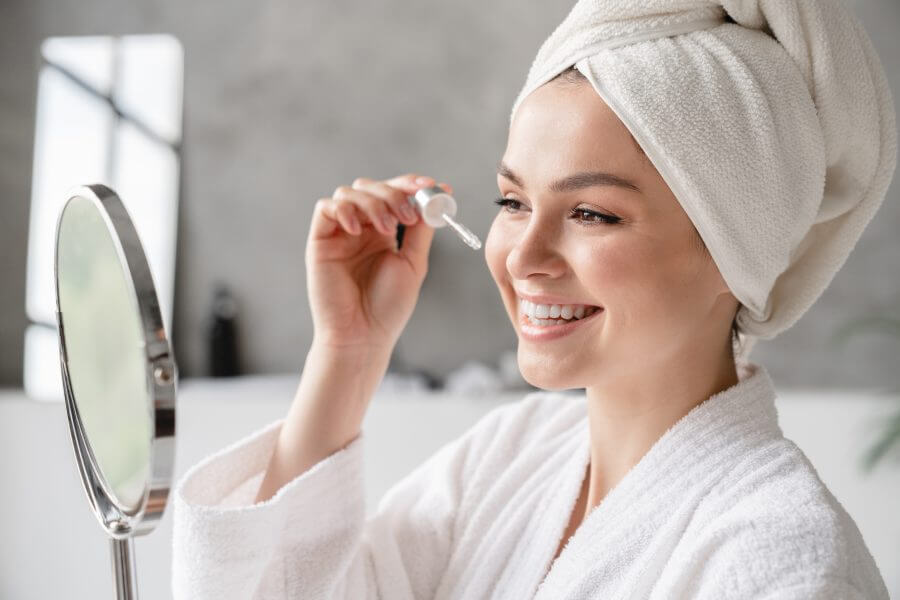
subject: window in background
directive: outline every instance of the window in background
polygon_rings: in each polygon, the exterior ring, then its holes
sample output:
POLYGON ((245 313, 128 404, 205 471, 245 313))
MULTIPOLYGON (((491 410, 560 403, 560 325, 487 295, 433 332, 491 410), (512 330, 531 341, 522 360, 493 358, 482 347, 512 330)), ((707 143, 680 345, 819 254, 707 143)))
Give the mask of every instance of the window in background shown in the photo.
POLYGON ((99 182, 115 190, 129 211, 145 250, 159 298, 161 312, 170 338, 173 299, 182 130, 183 50, 179 41, 170 35, 55 37, 43 41, 38 86, 26 282, 26 312, 30 322, 25 333, 23 382, 26 393, 35 399, 62 400, 53 262, 57 218, 71 188, 99 182))

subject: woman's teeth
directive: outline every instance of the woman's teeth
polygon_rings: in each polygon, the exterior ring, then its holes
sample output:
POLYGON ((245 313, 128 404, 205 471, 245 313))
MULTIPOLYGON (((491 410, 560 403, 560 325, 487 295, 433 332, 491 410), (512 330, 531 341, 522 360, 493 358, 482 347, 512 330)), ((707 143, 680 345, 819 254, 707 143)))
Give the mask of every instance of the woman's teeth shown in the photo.
POLYGON ((519 305, 521 312, 526 315, 533 324, 544 326, 562 324, 574 320, 581 319, 590 315, 599 308, 595 306, 577 305, 558 305, 538 304, 519 298, 519 305))

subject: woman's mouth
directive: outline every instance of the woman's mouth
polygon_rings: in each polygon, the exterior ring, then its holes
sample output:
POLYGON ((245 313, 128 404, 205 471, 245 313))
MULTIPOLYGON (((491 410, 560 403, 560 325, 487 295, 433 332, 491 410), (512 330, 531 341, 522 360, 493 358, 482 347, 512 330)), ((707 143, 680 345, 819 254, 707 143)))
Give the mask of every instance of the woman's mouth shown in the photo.
POLYGON ((599 317, 604 311, 603 307, 580 305, 576 306, 570 305, 535 305, 525 300, 519 299, 519 324, 522 337, 532 341, 544 341, 558 338, 568 334, 599 317))

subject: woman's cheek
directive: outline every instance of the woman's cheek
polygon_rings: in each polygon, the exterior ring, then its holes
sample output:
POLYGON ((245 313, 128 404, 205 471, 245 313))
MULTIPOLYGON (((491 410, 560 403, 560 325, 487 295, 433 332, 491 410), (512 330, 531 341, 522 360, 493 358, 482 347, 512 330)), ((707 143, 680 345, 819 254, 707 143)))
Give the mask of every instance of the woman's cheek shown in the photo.
MULTIPOLYGON (((637 275, 636 271, 640 268, 640 264, 626 247, 613 241, 604 240, 585 245, 578 253, 578 258, 575 262, 583 274, 581 278, 585 289, 595 288, 602 292, 616 286, 624 284, 637 275)), ((597 299, 602 302, 602 298, 597 299)))
POLYGON ((659 273, 666 268, 660 264, 660 259, 639 244, 630 243, 622 238, 607 237, 593 245, 589 256, 580 257, 578 262, 581 266, 578 276, 586 292, 599 304, 604 305, 608 313, 609 327, 623 327, 628 331, 637 331, 653 322, 657 318, 658 306, 671 291, 665 284, 665 276, 659 273))
POLYGON ((495 218, 492 224, 485 241, 485 258, 490 272, 495 281, 498 285, 506 279, 505 272, 505 265, 506 251, 505 244, 507 240, 502 230, 502 224, 499 223, 499 218, 495 218))

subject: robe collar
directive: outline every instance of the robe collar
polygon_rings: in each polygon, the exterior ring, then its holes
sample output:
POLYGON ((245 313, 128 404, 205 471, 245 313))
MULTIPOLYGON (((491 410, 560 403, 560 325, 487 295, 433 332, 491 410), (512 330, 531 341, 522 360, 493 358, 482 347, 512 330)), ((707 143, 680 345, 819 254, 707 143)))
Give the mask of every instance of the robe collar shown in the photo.
MULTIPOLYGON (((662 434, 646 453, 587 515, 553 564, 549 564, 567 525, 590 460, 590 437, 585 396, 580 400, 584 405, 584 417, 570 462, 549 497, 542 526, 555 532, 556 544, 533 548, 536 556, 527 562, 544 565, 544 569, 534 575, 539 578, 546 573, 544 581, 535 581, 537 600, 564 598, 578 588, 576 581, 583 580, 589 571, 594 582, 619 580, 623 569, 639 568, 648 551, 662 558, 669 556, 680 535, 659 535, 662 527, 682 531, 696 506, 725 473, 752 450, 774 439, 783 438, 775 405, 776 391, 765 366, 745 360, 736 364, 738 382, 697 405, 662 434)), ((644 577, 648 592, 653 583, 652 577, 644 577)))

